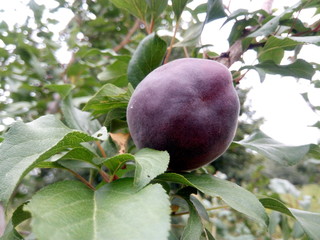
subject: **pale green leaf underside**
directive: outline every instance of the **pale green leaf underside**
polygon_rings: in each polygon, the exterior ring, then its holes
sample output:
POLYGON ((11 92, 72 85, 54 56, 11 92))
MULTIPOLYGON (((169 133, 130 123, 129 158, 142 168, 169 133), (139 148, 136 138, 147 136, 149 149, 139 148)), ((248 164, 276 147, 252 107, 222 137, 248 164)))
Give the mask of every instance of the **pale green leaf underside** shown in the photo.
POLYGON ((320 236, 320 214, 291 208, 286 207, 283 203, 278 200, 271 198, 264 198, 260 199, 260 201, 263 205, 266 208, 274 210, 285 214, 296 219, 300 224, 307 235, 312 239, 318 239, 318 236, 320 236))
POLYGON ((22 122, 15 123, 5 135, 5 139, 0 146, 0 177, 1 181, 0 188, 0 201, 7 203, 10 197, 21 178, 38 163, 46 159, 63 150, 74 147, 79 147, 81 142, 91 141, 95 139, 83 133, 68 128, 52 115, 48 115, 38 118, 38 119, 26 124, 22 122))
POLYGON ((271 138, 262 132, 260 130, 254 134, 246 139, 234 143, 239 144, 256 151, 269 159, 277 162, 284 165, 292 165, 296 164, 306 155, 309 150, 309 145, 295 146, 288 146, 277 141, 271 138))
POLYGON ((78 239, 89 240, 114 239, 119 240, 160 240, 167 239, 170 226, 170 205, 168 197, 162 187, 158 184, 148 186, 139 191, 133 187, 133 179, 120 179, 104 186, 94 192, 81 183, 74 181, 66 181, 57 183, 49 186, 43 189, 36 194, 25 208, 32 213, 32 224, 33 231, 39 240, 80 240, 78 239))

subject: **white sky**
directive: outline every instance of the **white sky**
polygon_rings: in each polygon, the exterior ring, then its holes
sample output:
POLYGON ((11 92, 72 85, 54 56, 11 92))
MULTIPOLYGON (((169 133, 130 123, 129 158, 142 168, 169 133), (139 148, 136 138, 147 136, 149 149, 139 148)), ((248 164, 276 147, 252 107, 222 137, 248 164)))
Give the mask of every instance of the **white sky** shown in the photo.
MULTIPOLYGON (((298 81, 290 77, 282 78, 276 75, 268 75, 264 82, 260 83, 258 74, 251 70, 242 81, 241 79, 240 87, 245 88, 252 88, 248 96, 248 101, 252 104, 252 109, 256 111, 257 115, 265 118, 265 122, 261 129, 267 134, 279 141, 289 144, 300 145, 298 144, 316 143, 320 138, 320 130, 308 127, 309 126, 320 120, 320 115, 313 112, 303 99, 300 93, 305 92, 309 92, 309 97, 315 105, 320 105, 320 89, 315 90, 311 87, 309 81, 305 80, 298 81)), ((232 22, 220 28, 225 19, 221 19, 206 25, 202 39, 202 44, 213 44, 213 51, 220 53, 226 51, 228 47, 227 39, 232 26, 232 22)), ((1 0, 2 4, 0 8, 6 10, 0 13, 0 21, 4 20, 10 25, 17 23, 23 23, 28 15, 32 15, 31 11, 27 11, 25 5, 30 0, 13 0, 7 1, 1 0)), ((238 1, 232 0, 230 6, 231 11, 241 8, 247 9, 253 11, 261 8, 263 1, 259 0, 244 0, 238 1)), ((320 49, 311 45, 305 46, 300 56, 308 61, 312 61, 319 62, 320 49)), ((50 26, 52 30, 57 32, 61 31, 72 17, 72 12, 62 9, 59 13, 55 13, 60 17, 53 17, 61 20, 60 24, 50 26)), ((272 8, 281 10, 284 6, 291 6, 298 0, 287 0, 277 1, 275 0, 272 8)), ((315 21, 311 17, 314 13, 314 9, 300 12, 299 17, 306 21, 315 21)), ((256 56, 253 51, 248 51, 244 56, 245 64, 252 64, 256 56)), ((52 0, 36 0, 37 3, 45 5, 50 8, 55 7, 56 2, 52 0)), ((62 59, 67 62, 69 56, 64 48, 58 54, 59 59, 62 59)), ((205 0, 194 0, 197 5, 205 0)), ((240 64, 235 64, 233 68, 238 69, 240 64)), ((229 5, 229 0, 225 0, 225 4, 229 5)), ((316 79, 320 79, 319 74, 316 79)))

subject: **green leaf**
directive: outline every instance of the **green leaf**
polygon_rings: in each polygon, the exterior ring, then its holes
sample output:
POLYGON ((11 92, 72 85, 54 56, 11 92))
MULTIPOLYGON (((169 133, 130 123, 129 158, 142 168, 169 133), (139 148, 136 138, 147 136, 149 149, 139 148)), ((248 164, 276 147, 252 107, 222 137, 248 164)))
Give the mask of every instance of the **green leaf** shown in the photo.
POLYGON ((103 71, 104 72, 99 73, 97 77, 100 81, 107 81, 119 87, 124 87, 128 85, 127 74, 128 62, 123 61, 119 60, 116 60, 115 62, 107 66, 103 71))
POLYGON ((309 153, 308 153, 311 157, 316 159, 320 159, 320 146, 317 144, 310 144, 310 146, 309 153))
POLYGON ((73 85, 69 84, 51 84, 49 85, 45 85, 44 87, 50 90, 50 91, 59 93, 59 95, 63 98, 67 97, 71 92, 74 87, 73 85))
POLYGON ((175 17, 177 21, 179 20, 182 13, 188 1, 189 0, 172 0, 172 6, 175 16, 175 17))
POLYGON ((169 154, 165 151, 159 151, 145 148, 140 150, 135 154, 136 168, 135 172, 134 185, 138 188, 142 188, 157 176, 163 173, 167 170, 169 162, 169 154))
POLYGON ((272 198, 261 198, 259 200, 265 208, 271 209, 276 211, 279 212, 283 213, 291 217, 294 217, 292 213, 290 211, 283 203, 276 199, 272 198))
POLYGON ((254 65, 255 68, 259 68, 264 70, 266 73, 273 74, 279 74, 283 76, 290 76, 298 78, 303 78, 311 80, 314 74, 315 74, 315 70, 312 65, 304 60, 300 59, 299 59, 294 62, 294 63, 287 65, 279 65, 275 63, 272 61, 268 61, 260 63, 256 65, 254 65))
POLYGON ((97 117, 106 114, 112 110, 117 109, 126 109, 133 90, 130 87, 126 90, 123 89, 111 84, 105 84, 105 85, 101 87, 99 91, 88 101, 83 110, 88 111, 92 111, 92 114, 97 117))
POLYGON ((104 163, 111 173, 113 175, 122 167, 125 162, 134 160, 136 163, 134 182, 135 187, 140 188, 144 187, 146 185, 153 179, 157 176, 163 173, 167 170, 169 162, 169 154, 165 151, 159 151, 151 149, 146 148, 140 150, 134 155, 128 154, 124 154, 118 155, 108 159, 104 160, 104 163))
MULTIPOLYGON (((115 175, 118 170, 128 161, 135 160, 134 155, 126 153, 124 154, 117 155, 115 156, 107 159, 103 159, 103 161, 101 162, 100 163, 103 163, 107 167, 110 172, 112 176, 115 175)), ((100 164, 98 163, 100 162, 96 162, 96 163, 100 164)))
POLYGON ((0 186, 0 200, 7 204, 11 195, 21 178, 40 162, 45 160, 57 153, 58 153, 69 148, 79 147, 81 142, 93 141, 95 139, 82 132, 76 131, 68 128, 64 125, 52 115, 48 115, 39 118, 29 123, 25 124, 21 122, 16 122, 4 136, 5 140, 0 144, 0 176, 2 183, 0 186))
POLYGON ((183 35, 183 40, 175 44, 174 43, 174 47, 179 47, 194 46, 198 44, 203 30, 204 24, 202 23, 196 23, 189 27, 183 35))
POLYGON ((92 118, 91 114, 88 112, 82 111, 79 109, 73 106, 73 104, 71 96, 69 94, 69 96, 65 98, 62 102, 61 107, 62 112, 66 122, 69 127, 74 129, 81 130, 91 135, 101 129, 101 126, 98 120, 92 118))
POLYGON ((305 43, 316 44, 320 42, 320 36, 304 36, 298 37, 291 36, 287 37, 294 41, 301 43, 305 43))
POLYGON ((240 141, 236 141, 235 143, 256 151, 269 159, 277 162, 281 164, 290 166, 296 164, 306 155, 309 150, 310 145, 294 146, 289 146, 281 143, 271 138, 262 132, 259 131, 245 139, 240 141))
POLYGON ((145 0, 111 0, 112 3, 118 8, 119 8, 123 9, 127 11, 131 14, 142 20, 144 20, 146 19, 147 11, 147 4, 145 0))
POLYGON ((289 38, 286 38, 280 39, 276 37, 270 36, 272 37, 269 37, 265 45, 259 52, 259 53, 258 57, 260 62, 264 62, 270 60, 276 63, 276 64, 280 64, 281 61, 284 55, 284 51, 287 50, 293 50, 297 45, 301 44, 301 43, 294 41, 289 38))
POLYGON ((87 239, 96 240, 100 239, 133 240, 160 240, 167 239, 170 227, 170 204, 168 197, 160 184, 149 185, 138 192, 133 186, 133 179, 120 179, 109 184, 103 186, 94 192, 80 182, 70 181, 59 182, 44 188, 34 195, 29 204, 25 208, 32 213, 32 219, 31 226, 38 240, 70 240, 87 239))
POLYGON ((146 0, 146 1, 148 5, 148 10, 149 14, 151 11, 152 17, 153 15, 154 20, 158 18, 163 11, 164 11, 168 4, 168 0, 160 0, 162 1, 156 0, 146 0))
POLYGON ((131 59, 129 63, 128 70, 128 79, 134 88, 152 71, 156 68, 160 66, 162 62, 166 52, 167 46, 166 42, 157 35, 153 33, 144 38, 139 44, 131 59))
POLYGON ((201 219, 195 207, 191 201, 187 199, 184 199, 187 201, 189 208, 189 217, 187 223, 187 224, 184 229, 181 238, 183 240, 192 240, 199 239, 203 231, 203 225, 201 221, 201 219))
POLYGON ((309 212, 291 208, 287 208, 283 203, 275 199, 271 198, 263 198, 259 200, 263 205, 265 207, 285 214, 296 219, 297 221, 301 226, 307 235, 312 239, 317 239, 320 234, 320 214, 318 213, 309 212))
POLYGON ((206 23, 208 23, 214 20, 225 17, 227 16, 224 10, 224 8, 222 0, 208 0, 207 6, 208 4, 207 12, 206 23))
POLYGON ((241 187, 231 182, 217 178, 213 176, 209 175, 197 175, 189 174, 183 175, 172 173, 166 173, 157 177, 158 180, 170 181, 183 184, 189 186, 196 188, 203 193, 213 197, 219 197, 227 204, 231 207, 240 212, 245 214, 266 226, 268 223, 268 217, 262 205, 256 197, 252 193, 241 187))

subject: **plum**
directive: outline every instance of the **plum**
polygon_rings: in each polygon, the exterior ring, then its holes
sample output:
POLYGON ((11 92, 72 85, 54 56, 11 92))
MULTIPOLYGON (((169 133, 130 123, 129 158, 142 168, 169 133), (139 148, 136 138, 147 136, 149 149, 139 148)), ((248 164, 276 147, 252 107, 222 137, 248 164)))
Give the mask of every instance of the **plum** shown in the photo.
POLYGON ((189 58, 183 58, 168 63, 157 68, 147 75, 137 86, 129 102, 127 109, 127 121, 132 138, 137 148, 149 148, 168 151, 170 158, 168 170, 173 171, 188 171, 196 169, 210 163, 226 151, 233 139, 236 131, 240 106, 238 96, 232 82, 231 72, 223 65, 212 60, 189 58))

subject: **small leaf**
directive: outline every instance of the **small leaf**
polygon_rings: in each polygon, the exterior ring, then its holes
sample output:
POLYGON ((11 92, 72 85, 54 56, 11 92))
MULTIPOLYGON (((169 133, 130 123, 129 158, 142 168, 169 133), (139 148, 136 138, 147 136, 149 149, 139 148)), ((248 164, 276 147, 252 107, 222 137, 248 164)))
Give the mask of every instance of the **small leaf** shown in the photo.
POLYGON ((69 84, 51 84, 49 85, 48 85, 43 86, 51 91, 59 93, 62 98, 64 98, 69 95, 72 90, 74 87, 73 85, 69 84))
POLYGON ((316 44, 320 42, 320 36, 302 36, 300 37, 291 36, 287 37, 294 41, 301 43, 305 43, 316 44))
POLYGON ((252 193, 241 187, 231 182, 217 178, 213 176, 209 175, 198 175, 188 174, 182 175, 174 173, 166 173, 157 177, 157 180, 171 181, 174 182, 179 183, 196 188, 203 193, 213 197, 219 197, 231 207, 240 212, 245 214, 266 226, 268 222, 268 217, 262 205, 256 197, 252 193))
POLYGON ((189 208, 189 216, 186 227, 184 229, 181 238, 183 240, 192 240, 199 239, 202 233, 203 229, 203 225, 201 221, 201 219, 195 207, 190 200, 186 199, 185 200, 187 201, 189 208))
POLYGON ((175 17, 177 21, 179 20, 182 13, 188 1, 189 0, 172 0, 172 6, 175 16, 175 17))
POLYGON ((92 114, 97 117, 106 114, 111 111, 115 109, 126 109, 133 90, 130 87, 126 90, 123 89, 111 84, 105 84, 105 85, 101 87, 97 93, 90 99, 84 107, 85 112, 86 111, 92 111, 92 114))
POLYGON ((187 29, 183 36, 183 40, 175 44, 174 43, 174 47, 181 47, 190 46, 194 46, 198 44, 203 30, 204 24, 200 22, 200 23, 193 24, 192 26, 187 29))
POLYGON ((145 0, 111 0, 112 3, 118 8, 119 8, 123 9, 127 11, 131 14, 142 20, 144 20, 146 19, 147 11, 147 4, 145 0))
POLYGON ((265 23, 264 25, 254 32, 248 35, 247 37, 252 37, 267 36, 274 32, 276 32, 275 31, 279 25, 279 22, 281 18, 284 14, 284 13, 282 14, 277 16, 272 18, 272 19, 265 23))
MULTIPOLYGON (((105 159, 101 162, 100 163, 104 163, 104 164, 108 169, 113 177, 113 175, 115 175, 118 170, 128 161, 135 160, 134 155, 125 153, 125 154, 116 155, 116 156, 106 159, 105 159)), ((97 162, 95 163, 99 163, 100 162, 97 162)))
POLYGON ((159 151, 145 148, 140 150, 135 154, 136 168, 135 172, 134 185, 138 188, 142 188, 157 176, 163 173, 167 170, 169 162, 169 154, 165 151, 159 151))
POLYGON ((208 23, 214 20, 225 17, 227 16, 224 10, 224 6, 223 5, 222 0, 208 0, 207 6, 208 4, 207 12, 206 23, 208 23))
POLYGON ((166 42, 157 35, 153 33, 144 38, 139 44, 131 59, 129 63, 128 70, 128 79, 134 88, 153 70, 161 65, 166 52, 167 46, 166 42))
POLYGON ((298 78, 302 78, 311 80, 314 74, 315 74, 315 70, 312 65, 304 60, 300 59, 299 59, 294 62, 294 63, 287 65, 278 65, 272 61, 268 61, 260 63, 256 65, 254 65, 255 68, 259 68, 263 69, 266 73, 273 74, 279 74, 283 76, 290 76, 298 78))
POLYGON ((271 209, 276 211, 279 212, 283 213, 291 217, 294 217, 292 213, 290 211, 283 203, 278 200, 271 198, 261 198, 259 200, 265 208, 271 209))
POLYGON ((269 159, 277 162, 281 164, 291 166, 298 163, 307 153, 309 150, 310 145, 294 146, 289 146, 276 141, 260 131, 258 131, 246 139, 239 141, 235 142, 235 143, 256 151, 269 159))
POLYGON ((318 213, 309 212, 296 209, 288 208, 300 224, 306 233, 310 238, 315 240, 319 238, 320 234, 320 214, 318 213))
POLYGON ((75 181, 66 181, 55 183, 44 188, 34 195, 25 209, 31 212, 32 216, 31 225, 34 233, 39 240, 72 240, 87 239, 96 240, 100 239, 133 240, 160 240, 167 239, 170 227, 170 204, 168 197, 160 184, 149 185, 139 191, 132 187, 134 180, 126 178, 118 180, 103 186, 94 192, 83 184, 75 181))
POLYGON ((297 221, 301 226, 307 235, 312 239, 317 239, 320 234, 320 214, 318 213, 309 212, 291 208, 287 208, 284 204, 277 200, 272 198, 263 198, 259 200, 264 206, 265 207, 285 214, 296 219, 297 221))
POLYGON ((154 19, 157 19, 163 11, 164 11, 168 4, 168 0, 160 0, 162 1, 156 0, 146 0, 146 1, 148 5, 148 12, 151 13, 154 19))
POLYGON ((69 96, 65 98, 62 102, 61 107, 62 112, 66 122, 69 127, 74 129, 81 130, 91 135, 98 131, 98 130, 102 128, 98 120, 92 119, 92 115, 88 112, 82 111, 74 106, 73 105, 72 99, 70 95, 69 96))
POLYGON ((58 153, 69 148, 79 147, 81 142, 93 141, 95 139, 82 132, 76 131, 68 128, 64 125, 52 115, 48 115, 39 118, 29 123, 16 122, 4 136, 5 140, 0 144, 0 177, 2 182, 0 185, 0 200, 7 204, 12 193, 20 180, 38 163, 45 160, 58 153))
POLYGON ((115 62, 107 66, 104 71, 98 74, 97 78, 101 81, 107 81, 119 87, 124 87, 128 85, 127 74, 128 62, 123 61, 119 60, 116 60, 115 62))

